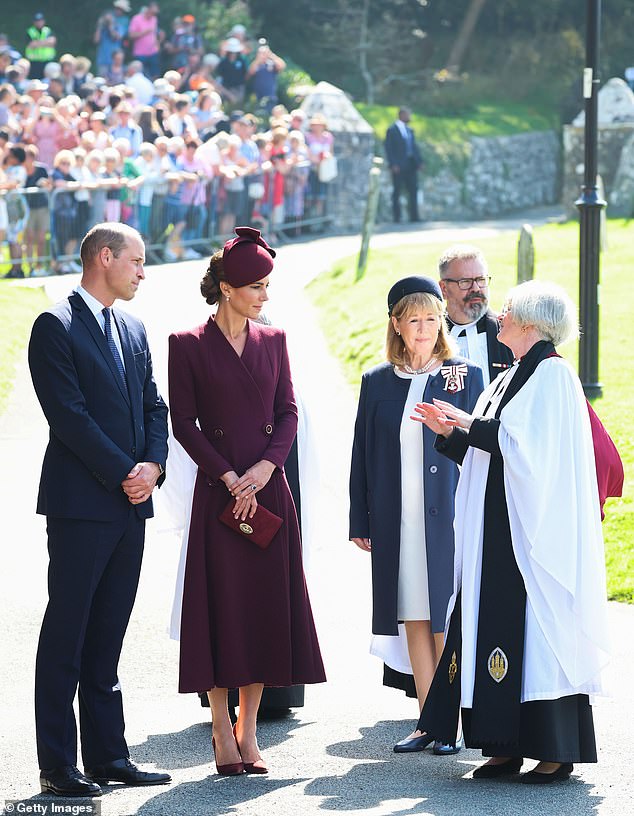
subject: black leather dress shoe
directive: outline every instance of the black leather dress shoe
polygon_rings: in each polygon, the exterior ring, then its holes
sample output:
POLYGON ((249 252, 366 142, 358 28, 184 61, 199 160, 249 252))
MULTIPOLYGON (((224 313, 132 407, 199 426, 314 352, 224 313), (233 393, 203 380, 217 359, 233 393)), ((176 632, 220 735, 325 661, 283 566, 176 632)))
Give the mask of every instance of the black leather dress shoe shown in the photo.
POLYGON ((395 753, 406 753, 423 751, 427 746, 434 742, 434 738, 427 734, 422 734, 424 735, 404 739, 396 743, 393 749, 395 753))
POLYGON ((473 778, 478 779, 491 779, 500 777, 506 775, 511 775, 519 773, 523 763, 523 758, 522 757, 511 758, 502 763, 494 764, 485 764, 477 768, 473 772, 473 778))
POLYGON ((48 793, 64 797, 94 797, 103 795, 99 785, 87 778, 74 766, 64 766, 59 768, 45 769, 40 770, 40 784, 42 793, 48 793))
POLYGON ((172 781, 169 774, 162 772, 148 772, 140 770, 128 757, 99 765, 89 769, 85 769, 85 773, 88 778, 103 784, 110 782, 119 782, 131 786, 141 786, 167 784, 172 781))
POLYGON ((558 781, 568 780, 573 770, 573 763, 562 763, 558 769, 551 773, 544 773, 533 770, 523 774, 520 781, 525 784, 549 784, 558 781))

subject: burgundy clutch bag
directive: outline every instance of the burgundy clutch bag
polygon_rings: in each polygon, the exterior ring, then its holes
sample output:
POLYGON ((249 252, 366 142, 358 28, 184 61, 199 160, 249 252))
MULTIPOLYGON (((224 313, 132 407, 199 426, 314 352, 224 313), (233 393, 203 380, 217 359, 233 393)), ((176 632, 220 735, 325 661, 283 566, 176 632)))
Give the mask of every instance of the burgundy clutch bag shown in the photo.
POLYGON ((233 510, 236 500, 232 498, 219 517, 220 521, 242 537, 249 540, 262 549, 267 548, 283 523, 284 520, 261 505, 258 505, 254 516, 243 521, 240 518, 236 519, 233 514, 233 510))

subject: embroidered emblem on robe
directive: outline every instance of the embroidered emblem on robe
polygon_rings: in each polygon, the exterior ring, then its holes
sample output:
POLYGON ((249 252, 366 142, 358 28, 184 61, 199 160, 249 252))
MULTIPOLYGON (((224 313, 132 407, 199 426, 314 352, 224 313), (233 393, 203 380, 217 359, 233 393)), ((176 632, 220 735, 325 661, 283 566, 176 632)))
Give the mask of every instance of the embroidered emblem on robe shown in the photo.
POLYGON ((508 659, 505 653, 500 647, 496 647, 490 654, 487 663, 488 671, 490 675, 496 683, 500 683, 508 673, 508 659))
POLYGON ((441 367, 440 373, 445 378, 444 390, 450 393, 455 393, 464 389, 464 379, 468 372, 468 368, 465 363, 457 365, 441 367))
POLYGON ((456 676, 457 672, 457 658, 455 650, 452 655, 451 660, 448 671, 449 679, 449 683, 452 684, 456 676))

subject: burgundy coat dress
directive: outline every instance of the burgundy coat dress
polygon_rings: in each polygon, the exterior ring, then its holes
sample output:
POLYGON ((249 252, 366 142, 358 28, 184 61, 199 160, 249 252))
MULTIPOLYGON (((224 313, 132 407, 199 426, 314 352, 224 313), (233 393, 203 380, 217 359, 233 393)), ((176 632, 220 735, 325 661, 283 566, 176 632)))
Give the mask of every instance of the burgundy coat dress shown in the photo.
POLYGON ((192 506, 181 621, 179 692, 200 692, 215 687, 238 687, 256 682, 275 687, 325 681, 325 675, 304 577, 297 517, 283 467, 296 433, 297 419, 284 332, 248 321, 248 336, 241 358, 211 318, 205 325, 169 337, 169 380, 170 410, 174 435, 198 466, 192 506), (262 458, 277 465, 267 485, 257 493, 258 502, 282 518, 284 523, 265 551, 222 524, 217 518, 232 498, 219 476, 234 470, 239 476, 262 458))

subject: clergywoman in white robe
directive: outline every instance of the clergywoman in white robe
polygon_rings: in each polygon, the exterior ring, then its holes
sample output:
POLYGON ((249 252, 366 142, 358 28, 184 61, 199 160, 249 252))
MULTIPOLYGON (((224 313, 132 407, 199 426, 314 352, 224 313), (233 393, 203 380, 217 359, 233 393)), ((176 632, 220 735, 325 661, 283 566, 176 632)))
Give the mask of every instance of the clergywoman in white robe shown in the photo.
POLYGON ((578 377, 554 348, 578 332, 576 309, 564 291, 552 284, 530 281, 511 290, 502 316, 498 339, 513 350, 516 362, 483 392, 471 416, 439 401, 416 406, 420 420, 438 435, 435 447, 462 465, 456 496, 454 593, 449 606, 447 643, 417 728, 444 741, 454 739, 460 708, 466 746, 481 749, 490 760, 473 772, 476 779, 517 775, 527 757, 539 763, 521 777, 523 782, 542 784, 569 778, 575 762, 597 762, 590 697, 605 695, 601 674, 608 660, 607 612, 603 541, 594 453, 588 409, 578 377))

